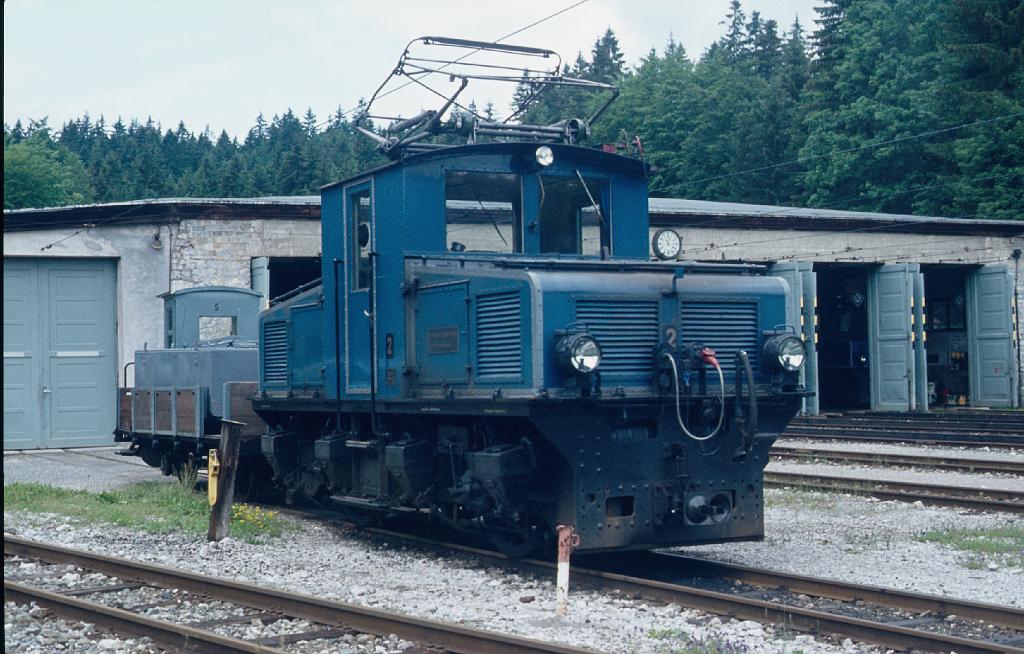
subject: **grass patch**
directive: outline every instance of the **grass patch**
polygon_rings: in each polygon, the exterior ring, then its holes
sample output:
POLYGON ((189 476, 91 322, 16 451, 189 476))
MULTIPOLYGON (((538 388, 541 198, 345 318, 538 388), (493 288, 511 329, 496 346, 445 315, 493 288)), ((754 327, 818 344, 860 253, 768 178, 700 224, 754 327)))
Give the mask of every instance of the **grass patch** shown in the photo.
POLYGON ((960 529, 934 530, 923 533, 918 537, 919 541, 939 544, 960 550, 970 555, 966 563, 968 568, 982 567, 977 563, 980 557, 996 559, 1004 565, 1016 567, 1024 567, 1024 526, 1004 526, 995 528, 977 529, 960 529))
MULTIPOLYGON (((140 530, 147 533, 158 534, 181 532, 196 536, 205 536, 208 530, 210 509, 206 496, 194 490, 186 483, 144 482, 113 491, 93 492, 61 488, 35 483, 16 483, 4 486, 4 510, 19 510, 36 513, 52 513, 71 517, 79 524, 106 523, 140 530)), ((230 536, 252 542, 266 536, 278 536, 288 529, 294 528, 293 523, 274 512, 250 505, 235 504, 230 536)))

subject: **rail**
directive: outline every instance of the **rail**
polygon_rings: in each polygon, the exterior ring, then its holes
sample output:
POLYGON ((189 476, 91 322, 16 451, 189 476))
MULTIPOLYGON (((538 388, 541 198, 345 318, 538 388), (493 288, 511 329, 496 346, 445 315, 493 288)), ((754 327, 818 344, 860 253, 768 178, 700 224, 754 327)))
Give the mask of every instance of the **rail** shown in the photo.
MULTIPOLYGON (((825 633, 900 650, 955 651, 959 654, 989 652, 1024 654, 1024 649, 1017 646, 1021 633, 1010 640, 987 641, 918 629, 894 622, 884 622, 750 597, 740 594, 710 590, 692 585, 654 579, 647 575, 667 576, 672 568, 689 573, 698 565, 719 575, 766 587, 783 587, 792 592, 850 602, 858 600, 887 607, 918 613, 929 611, 939 616, 958 616, 989 625, 999 625, 1019 632, 1024 630, 1024 610, 1008 607, 791 574, 742 566, 714 563, 688 557, 659 553, 645 553, 640 556, 657 557, 639 572, 626 574, 612 570, 603 557, 583 557, 572 567, 572 580, 575 585, 636 595, 648 600, 671 603, 734 618, 776 623, 804 632, 825 633)), ((553 576, 556 563, 538 560, 514 560, 495 552, 376 528, 365 530, 373 536, 423 548, 459 553, 490 564, 545 576, 553 576)))
POLYGON ((805 461, 823 460, 836 462, 897 467, 915 467, 978 473, 999 473, 1024 475, 1024 460, 986 459, 952 455, 926 455, 902 453, 887 453, 816 448, 776 443, 770 452, 774 459, 805 461))
POLYGON ((870 496, 885 500, 916 501, 931 505, 1016 513, 1024 513, 1024 491, 978 488, 959 486, 837 476, 788 472, 771 472, 765 471, 764 480, 766 486, 786 486, 870 496))
MULTIPOLYGON (((245 583, 28 540, 5 535, 4 544, 5 555, 16 555, 56 564, 71 565, 120 578, 139 581, 152 586, 178 589, 222 601, 327 625, 338 625, 357 632, 384 636, 395 634, 405 640, 459 654, 593 654, 589 650, 454 625, 302 594, 267 588, 245 583)), ((218 650, 223 651, 274 651, 265 649, 259 650, 218 650)), ((12 582, 5 581, 5 593, 12 582)), ((12 592, 26 592, 13 587, 12 592)))

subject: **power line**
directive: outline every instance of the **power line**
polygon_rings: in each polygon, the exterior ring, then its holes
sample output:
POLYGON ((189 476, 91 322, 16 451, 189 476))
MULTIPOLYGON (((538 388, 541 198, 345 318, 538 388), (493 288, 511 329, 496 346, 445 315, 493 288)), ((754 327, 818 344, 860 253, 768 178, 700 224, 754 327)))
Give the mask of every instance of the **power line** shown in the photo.
MULTIPOLYGON (((847 230, 830 230, 770 239, 765 239, 757 241, 737 241, 727 244, 712 244, 696 250, 685 251, 680 254, 698 254, 704 252, 734 247, 766 244, 790 240, 795 240, 831 235, 854 233, 859 233, 884 229, 892 227, 888 224, 884 224, 870 227, 858 228, 854 228, 847 230)), ((918 225, 939 222, 939 220, 931 220, 918 223, 918 225)))
POLYGON ((803 157, 717 176, 688 180, 683 183, 692 184, 703 183, 776 168, 838 155, 875 148, 900 142, 925 138, 939 134, 975 126, 1024 116, 1024 111, 1019 113, 954 126, 907 136, 898 137, 856 147, 803 157))
POLYGON ((855 252, 864 252, 894 248, 908 247, 918 245, 931 245, 958 241, 962 241, 964 237, 956 237, 956 238, 924 240, 907 243, 899 243, 883 245, 877 245, 840 248, 829 251, 822 250, 810 253, 791 254, 782 256, 777 258, 778 261, 793 260, 800 260, 806 258, 812 258, 826 256, 847 256, 855 252))
MULTIPOLYGON (((134 211, 149 204, 148 201, 132 206, 105 219, 92 223, 83 223, 74 231, 66 236, 48 244, 39 249, 41 251, 46 251, 59 244, 70 239, 84 231, 109 223, 114 220, 134 211)), ((51 224, 50 228, 55 228, 51 224)))
MULTIPOLYGON (((753 211, 740 217, 753 217, 764 216, 779 217, 788 215, 796 211, 813 211, 817 209, 824 209, 828 210, 862 200, 882 200, 904 194, 929 190, 966 182, 971 184, 1003 177, 1011 177, 1024 174, 1020 171, 1009 172, 973 177, 967 180, 960 178, 937 184, 930 184, 923 186, 916 186, 887 193, 879 193, 871 195, 852 195, 827 204, 816 207, 774 207, 760 211, 753 211)), ((692 229, 731 221, 741 216, 731 215, 683 226, 687 229, 692 229)), ((976 214, 972 216, 966 216, 958 219, 977 218, 981 214, 976 214)), ((943 220, 957 220, 954 216, 943 220)), ((880 213, 878 212, 861 212, 865 213, 880 213)))
MULTIPOLYGON (((495 43, 499 43, 580 6, 591 0, 578 0, 578 1, 553 13, 515 30, 493 41, 495 43)), ((359 108, 358 104, 357 106, 339 113, 337 112, 330 118, 315 126, 318 128, 330 123, 332 119, 338 116, 347 116, 359 108)), ((479 47, 456 59, 448 64, 439 68, 439 70, 443 69, 450 65, 460 62, 479 51, 479 47)), ((405 88, 414 82, 408 81, 399 86, 379 95, 379 99, 405 88)))

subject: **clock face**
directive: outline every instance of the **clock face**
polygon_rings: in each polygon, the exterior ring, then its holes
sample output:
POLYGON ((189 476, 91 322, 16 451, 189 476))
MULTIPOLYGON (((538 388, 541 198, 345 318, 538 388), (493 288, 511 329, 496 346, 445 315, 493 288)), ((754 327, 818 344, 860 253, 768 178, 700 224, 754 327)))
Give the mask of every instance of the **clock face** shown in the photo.
POLYGON ((681 247, 681 240, 678 234, 672 229, 662 229, 655 234, 652 243, 653 249, 655 254, 658 258, 663 260, 676 259, 680 253, 681 247))

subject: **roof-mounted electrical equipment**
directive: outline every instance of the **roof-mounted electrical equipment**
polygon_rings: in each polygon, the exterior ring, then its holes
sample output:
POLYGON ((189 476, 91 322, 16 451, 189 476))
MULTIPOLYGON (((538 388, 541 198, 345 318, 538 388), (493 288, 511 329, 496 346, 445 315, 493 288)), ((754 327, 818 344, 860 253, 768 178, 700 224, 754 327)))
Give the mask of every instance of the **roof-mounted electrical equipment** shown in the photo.
POLYGON ((539 48, 425 35, 413 40, 407 46, 394 69, 377 89, 355 121, 356 128, 377 142, 379 150, 392 159, 423 151, 489 140, 523 140, 553 143, 577 144, 588 139, 590 128, 620 93, 616 86, 594 81, 569 77, 561 74, 562 60, 555 51, 539 48), (526 124, 517 120, 533 102, 554 87, 570 87, 608 94, 607 98, 588 119, 569 117, 549 125, 526 124), (471 80, 518 84, 523 92, 518 94, 516 108, 502 120, 491 119, 458 100, 471 80), (374 105, 384 97, 414 84, 442 100, 440 107, 423 111, 409 118, 374 113, 374 105), (382 131, 375 131, 369 121, 390 125, 382 131), (486 62, 479 60, 481 55, 490 55, 486 62), (437 56, 426 56, 439 51, 437 56))

